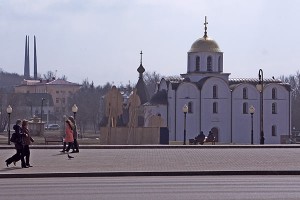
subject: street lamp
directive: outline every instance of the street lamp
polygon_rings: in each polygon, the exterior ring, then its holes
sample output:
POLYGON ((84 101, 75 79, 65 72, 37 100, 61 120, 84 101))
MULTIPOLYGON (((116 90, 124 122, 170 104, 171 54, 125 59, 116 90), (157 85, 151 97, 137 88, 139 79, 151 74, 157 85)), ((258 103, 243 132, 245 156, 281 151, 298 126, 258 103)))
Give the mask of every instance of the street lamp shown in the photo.
POLYGON ((45 99, 46 98, 42 98, 41 109, 41 123, 42 123, 43 109, 43 103, 45 99))
POLYGON ((251 115, 251 144, 253 144, 253 115, 255 111, 255 109, 253 105, 252 104, 249 108, 249 112, 251 115))
POLYGON ((186 145, 186 115, 188 111, 188 106, 185 104, 182 109, 182 110, 184 114, 184 140, 183 145, 186 145))
POLYGON ((265 141, 264 137, 263 122, 263 93, 264 85, 263 74, 263 70, 261 69, 259 69, 259 75, 258 73, 259 79, 259 84, 256 86, 257 88, 260 92, 260 144, 264 144, 264 139, 265 141))
POLYGON ((75 103, 72 107, 72 111, 74 115, 74 119, 75 121, 76 114, 78 110, 78 108, 75 103))
POLYGON ((12 107, 9 105, 6 110, 8 115, 8 145, 12 144, 10 142, 10 116, 12 112, 12 107))

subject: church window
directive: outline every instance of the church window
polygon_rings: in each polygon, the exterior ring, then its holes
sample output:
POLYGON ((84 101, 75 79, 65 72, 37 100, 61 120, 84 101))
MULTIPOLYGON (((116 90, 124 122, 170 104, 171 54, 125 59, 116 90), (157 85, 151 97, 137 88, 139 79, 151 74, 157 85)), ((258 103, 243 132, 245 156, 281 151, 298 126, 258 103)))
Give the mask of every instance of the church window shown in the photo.
POLYGON ((248 99, 248 92, 246 87, 244 88, 243 89, 243 99, 248 99))
POLYGON ((218 61, 218 71, 221 72, 222 71, 221 66, 221 56, 219 56, 218 61))
POLYGON ((218 98, 218 90, 217 85, 214 85, 213 88, 213 97, 214 99, 218 98))
POLYGON ((198 55, 196 58, 196 70, 197 72, 200 71, 200 58, 198 55))
POLYGON ((276 103, 272 103, 272 114, 277 114, 277 104, 276 103))
POLYGON ((213 102, 213 112, 214 114, 218 113, 218 103, 217 102, 213 102))
POLYGON ((193 113, 193 106, 192 102, 189 102, 188 105, 188 113, 193 113))
POLYGON ((272 99, 277 99, 277 92, 276 88, 272 88, 272 99))
POLYGON ((207 58, 207 71, 211 72, 212 70, 212 58, 213 57, 209 56, 207 58))
POLYGON ((243 114, 248 114, 248 103, 244 102, 243 105, 243 114))
POLYGON ((59 103, 59 98, 56 98, 56 103, 59 103))
POLYGON ((274 125, 272 125, 272 136, 276 136, 277 134, 277 127, 274 125))

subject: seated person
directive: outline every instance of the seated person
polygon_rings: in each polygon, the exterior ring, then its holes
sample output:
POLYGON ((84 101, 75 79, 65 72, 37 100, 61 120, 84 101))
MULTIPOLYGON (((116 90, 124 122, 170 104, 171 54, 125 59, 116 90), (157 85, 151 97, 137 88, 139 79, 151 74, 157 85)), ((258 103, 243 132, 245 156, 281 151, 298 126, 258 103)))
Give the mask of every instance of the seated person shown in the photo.
POLYGON ((214 141, 215 138, 213 133, 211 132, 213 131, 209 131, 209 133, 206 140, 208 142, 210 142, 214 141))
POLYGON ((201 144, 203 144, 205 139, 205 136, 202 130, 200 133, 200 134, 195 137, 195 140, 201 144))

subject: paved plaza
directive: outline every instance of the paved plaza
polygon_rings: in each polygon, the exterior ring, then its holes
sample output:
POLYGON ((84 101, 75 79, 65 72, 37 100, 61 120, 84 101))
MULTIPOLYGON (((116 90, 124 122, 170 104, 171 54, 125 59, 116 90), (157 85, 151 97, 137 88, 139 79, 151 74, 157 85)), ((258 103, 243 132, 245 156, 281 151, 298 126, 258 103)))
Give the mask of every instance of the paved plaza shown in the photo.
POLYGON ((69 159, 66 154, 59 152, 59 146, 45 146, 33 147, 31 151, 31 164, 34 167, 24 169, 20 168, 20 161, 15 167, 12 163, 9 167, 6 167, 5 160, 16 152, 13 148, 8 148, 4 145, 0 147, 0 158, 1 162, 0 169, 0 177, 17 177, 70 176, 100 176, 149 175, 181 175, 230 174, 244 174, 277 173, 300 175, 300 149, 297 145, 275 146, 258 146, 254 147, 248 146, 220 146, 216 145, 192 147, 174 146, 157 147, 153 146, 129 147, 124 146, 120 147, 87 146, 82 148, 79 153, 69 154, 75 158, 69 159))

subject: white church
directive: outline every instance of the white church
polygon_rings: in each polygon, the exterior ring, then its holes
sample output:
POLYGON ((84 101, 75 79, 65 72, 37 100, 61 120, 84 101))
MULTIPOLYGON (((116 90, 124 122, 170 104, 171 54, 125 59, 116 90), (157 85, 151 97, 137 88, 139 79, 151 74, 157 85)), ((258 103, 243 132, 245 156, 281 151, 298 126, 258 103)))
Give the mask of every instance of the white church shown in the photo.
POLYGON ((195 138, 202 131, 207 136, 210 130, 213 132, 217 143, 232 144, 277 144, 282 143, 283 139, 290 136, 291 128, 291 86, 275 78, 263 78, 263 70, 259 69, 257 78, 229 78, 230 73, 224 73, 223 62, 223 54, 216 41, 207 36, 207 23, 205 18, 205 27, 204 36, 193 43, 190 49, 187 53, 187 72, 177 77, 172 77, 162 78, 157 85, 157 90, 148 103, 144 104, 145 112, 145 126, 147 126, 149 116, 158 115, 162 117, 163 126, 168 128, 170 141, 184 141, 184 131, 186 131, 186 144, 190 138, 195 138), (186 104, 188 107, 185 120, 183 108, 186 104), (253 117, 251 120, 250 106, 254 107, 253 117))

